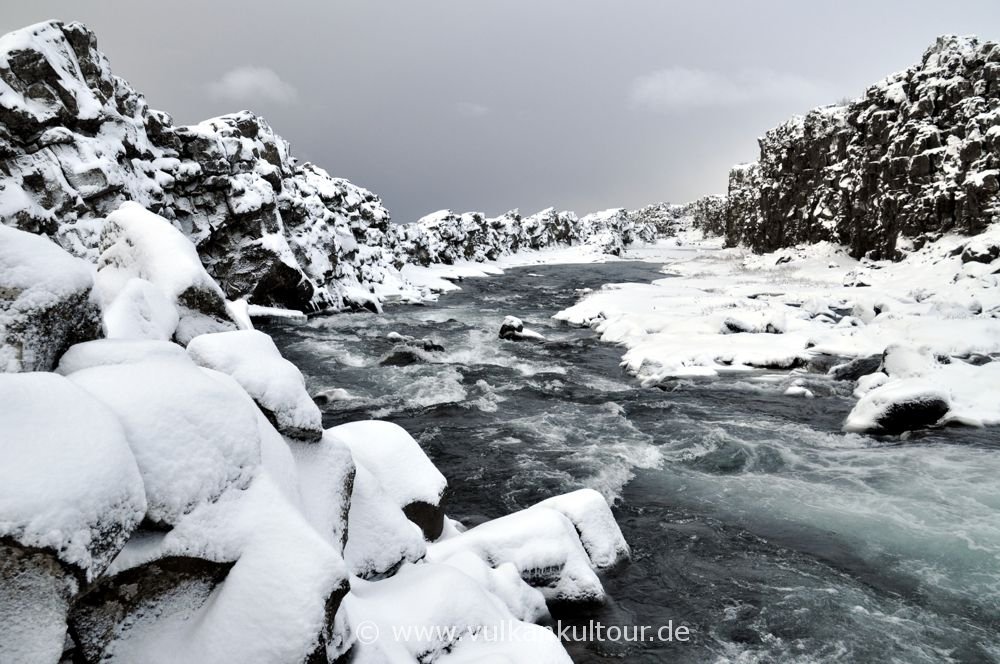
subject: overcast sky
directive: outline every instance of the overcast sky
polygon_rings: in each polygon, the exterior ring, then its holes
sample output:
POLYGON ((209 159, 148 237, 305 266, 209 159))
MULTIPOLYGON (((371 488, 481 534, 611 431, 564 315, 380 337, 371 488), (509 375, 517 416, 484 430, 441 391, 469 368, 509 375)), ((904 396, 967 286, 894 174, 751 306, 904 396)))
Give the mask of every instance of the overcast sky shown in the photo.
POLYGON ((249 107, 260 114, 291 144, 293 154, 379 193, 397 221, 409 221, 443 207, 499 213, 518 206, 526 214, 551 205, 579 212, 664 201, 682 202, 707 193, 724 192, 730 164, 756 159, 756 136, 791 115, 862 92, 867 85, 914 62, 939 33, 960 33, 1000 40, 1000 1, 804 1, 528 0, 250 1, 92 2, 6 2, 0 16, 2 32, 47 19, 82 20, 94 30, 115 71, 181 124, 249 107))

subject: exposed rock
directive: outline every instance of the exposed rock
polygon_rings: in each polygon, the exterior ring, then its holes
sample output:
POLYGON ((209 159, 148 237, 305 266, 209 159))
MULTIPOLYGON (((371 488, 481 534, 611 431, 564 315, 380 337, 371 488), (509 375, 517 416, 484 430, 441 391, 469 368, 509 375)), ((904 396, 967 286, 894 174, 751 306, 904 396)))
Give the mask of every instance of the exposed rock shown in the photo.
POLYGON ((542 335, 534 331, 525 328, 521 319, 513 316, 508 316, 504 318, 499 331, 499 338, 511 341, 536 341, 545 340, 542 335))
POLYGON ((0 225, 0 371, 48 371, 54 368, 60 355, 71 345, 101 336, 100 309, 92 298, 93 270, 86 262, 73 257, 45 238, 0 225))
MULTIPOLYGON (((997 218, 1000 189, 1000 80, 999 45, 971 37, 944 36, 926 51, 921 62, 870 87, 864 96, 845 105, 819 108, 768 131, 760 140, 760 162, 732 169, 729 183, 726 238, 731 245, 742 243, 759 252, 823 240, 846 244, 854 257, 897 258, 904 245, 899 238, 924 239, 943 232, 978 234, 997 218)), ((992 255, 970 251, 967 260, 982 260, 992 255)))
POLYGON ((835 365, 829 369, 828 373, 833 380, 844 381, 856 381, 863 376, 871 374, 879 370, 882 363, 882 355, 874 355, 870 356, 856 358, 845 363, 835 365))

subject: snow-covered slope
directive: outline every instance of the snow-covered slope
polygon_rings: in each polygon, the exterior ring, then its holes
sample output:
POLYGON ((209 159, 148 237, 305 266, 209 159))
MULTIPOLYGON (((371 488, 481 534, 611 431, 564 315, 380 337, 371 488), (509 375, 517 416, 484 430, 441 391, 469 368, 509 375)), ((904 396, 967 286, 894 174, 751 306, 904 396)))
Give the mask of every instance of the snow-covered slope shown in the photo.
POLYGON ((1000 44, 971 37, 943 36, 925 52, 919 63, 870 87, 862 97, 847 104, 820 108, 781 124, 760 138, 760 161, 735 168, 730 174, 726 234, 730 245, 744 244, 758 251, 770 251, 800 243, 827 240, 846 245, 854 257, 897 258, 902 237, 921 243, 947 232, 977 234, 1000 217, 1000 44))

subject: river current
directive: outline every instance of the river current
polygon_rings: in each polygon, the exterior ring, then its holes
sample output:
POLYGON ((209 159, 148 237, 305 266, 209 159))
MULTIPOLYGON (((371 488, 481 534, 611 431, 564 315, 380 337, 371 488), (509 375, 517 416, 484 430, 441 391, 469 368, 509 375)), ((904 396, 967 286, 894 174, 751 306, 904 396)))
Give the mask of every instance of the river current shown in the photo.
POLYGON ((610 600, 591 614, 555 615, 565 623, 643 626, 685 625, 692 632, 688 641, 566 643, 575 662, 902 662, 1000 662, 1000 429, 953 428, 916 435, 905 441, 841 433, 840 427, 851 406, 850 387, 814 374, 803 376, 816 399, 782 394, 793 377, 761 371, 713 379, 685 380, 645 389, 618 367, 623 349, 601 343, 593 332, 554 321, 550 316, 576 302, 586 289, 617 282, 646 282, 663 276, 654 263, 614 263, 514 268, 501 276, 461 281, 462 290, 425 305, 390 305, 383 314, 343 314, 265 325, 284 355, 303 370, 311 393, 338 388, 352 396, 322 405, 326 427, 358 419, 383 418, 407 428, 450 481, 449 514, 469 526, 520 509, 550 496, 582 487, 594 487, 614 502, 616 516, 633 550, 633 561, 603 578, 610 600), (542 343, 516 343, 497 339, 503 316, 516 315, 548 339, 542 343), (389 332, 433 339, 445 349, 404 354, 389 332))

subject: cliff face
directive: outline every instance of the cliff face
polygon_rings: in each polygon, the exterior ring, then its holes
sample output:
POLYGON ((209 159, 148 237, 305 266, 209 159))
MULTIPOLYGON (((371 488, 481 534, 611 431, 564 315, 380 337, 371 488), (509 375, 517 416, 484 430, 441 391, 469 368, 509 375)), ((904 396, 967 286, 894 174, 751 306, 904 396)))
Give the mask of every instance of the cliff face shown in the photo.
POLYGON ((862 97, 846 105, 819 108, 770 130, 760 140, 760 161, 735 168, 730 175, 725 233, 730 244, 742 243, 760 252, 805 242, 828 240, 845 244, 855 256, 895 258, 900 237, 920 240, 941 232, 978 233, 1000 216, 1000 48, 995 42, 982 42, 973 37, 942 37, 926 51, 920 63, 871 86, 862 97))
POLYGON ((376 195, 309 164, 299 164, 289 154, 288 145, 260 118, 246 111, 189 126, 174 126, 168 114, 150 109, 142 96, 125 81, 113 75, 107 59, 97 48, 95 35, 78 23, 46 22, 0 37, 0 217, 4 223, 35 233, 47 234, 72 253, 95 261, 102 218, 130 199, 171 220, 195 242, 205 265, 230 297, 246 296, 261 304, 278 304, 307 310, 345 306, 345 287, 391 267, 390 255, 365 249, 384 245, 390 217, 376 195))

